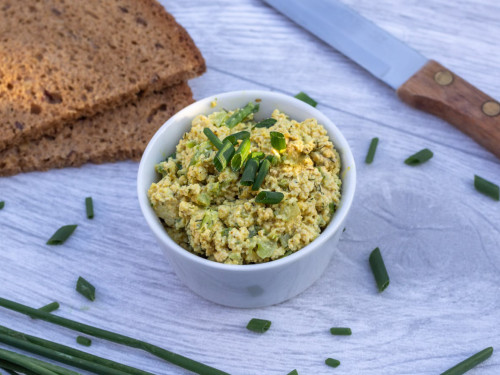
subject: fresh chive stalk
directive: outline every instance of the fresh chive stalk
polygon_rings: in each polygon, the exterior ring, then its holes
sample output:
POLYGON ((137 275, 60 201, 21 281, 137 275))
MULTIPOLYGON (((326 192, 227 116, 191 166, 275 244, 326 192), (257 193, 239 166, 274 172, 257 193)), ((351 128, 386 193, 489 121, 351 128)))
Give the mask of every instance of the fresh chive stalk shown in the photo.
POLYGON ((334 327, 330 328, 330 333, 333 335, 350 336, 352 333, 351 329, 346 327, 334 327))
POLYGON ((204 128, 203 132, 212 144, 219 150, 223 147, 223 142, 221 142, 219 138, 208 128, 204 128))
POLYGON ((379 292, 384 291, 388 286, 390 282, 389 278, 382 256, 379 248, 377 246, 370 255, 369 260, 370 265, 376 281, 379 292))
POLYGON ((279 203, 283 200, 284 196, 284 194, 280 192, 265 191, 261 191, 256 197, 255 200, 256 203, 269 204, 275 204, 279 203))
POLYGON ((65 371, 64 368, 40 361, 30 357, 6 350, 0 348, 0 359, 19 366, 35 373, 38 375, 77 375, 79 374, 69 370, 65 371), (57 372, 53 371, 55 367, 59 368, 57 372))
POLYGON ((252 158, 247 161, 242 176, 240 180, 240 184, 246 186, 250 186, 254 183, 259 164, 254 158, 252 158))
POLYGON ((222 172, 226 167, 228 163, 230 163, 231 159, 233 156, 235 151, 233 145, 230 141, 226 140, 225 142, 224 140, 223 146, 217 153, 213 161, 216 169, 220 172, 222 172))
MULTIPOLYGON (((38 375, 35 373, 25 369, 20 366, 11 363, 3 360, 0 360, 0 370, 6 371, 5 372, 9 375, 18 375, 22 373, 22 374, 29 375, 38 375), (20 372, 15 372, 18 371, 20 372)), ((0 372, 0 374, 4 374, 2 373, 0 372)))
POLYGON ((250 152, 251 142, 249 138, 243 140, 238 149, 231 160, 231 167, 233 171, 238 171, 243 165, 250 152))
POLYGON ((5 201, 0 201, 0 210, 4 208, 5 204, 5 201))
POLYGON ((481 192, 483 194, 488 196, 497 201, 499 201, 500 199, 500 190, 499 186, 475 174, 474 179, 474 185, 477 191, 481 192))
POLYGON ((298 373, 296 369, 293 370, 286 375, 298 375, 298 373))
POLYGON ((250 138, 250 132, 246 131, 239 131, 241 132, 234 133, 224 138, 223 143, 227 140, 231 142, 235 146, 238 140, 242 140, 250 138))
POLYGON ((372 138, 367 155, 366 154, 365 162, 366 164, 370 164, 373 162, 377 147, 378 146, 379 138, 375 137, 376 138, 372 138))
POLYGON ((38 310, 41 311, 45 312, 50 313, 58 309, 60 306, 58 302, 52 302, 48 304, 39 308, 38 310))
POLYGON ((94 214, 93 201, 92 197, 86 197, 85 201, 87 218, 89 219, 93 219, 94 218, 94 214))
POLYGON ((86 337, 82 336, 77 336, 76 341, 79 345, 90 347, 92 343, 92 340, 86 337))
POLYGON ((487 359, 492 355, 493 351, 493 347, 489 347, 477 353, 444 372, 440 375, 461 375, 473 368, 487 359))
POLYGON ((70 356, 86 360, 100 365, 118 370, 131 375, 154 375, 151 373, 125 365, 100 357, 66 346, 57 343, 33 336, 12 330, 6 327, 0 326, 0 334, 8 335, 31 343, 55 351, 66 354, 70 356))
POLYGON ((269 128, 275 125, 277 121, 277 120, 272 118, 268 118, 258 123, 253 127, 258 128, 269 128))
POLYGON ((405 164, 412 166, 416 166, 420 165, 424 163, 433 157, 433 152, 426 148, 412 155, 405 160, 405 164))
POLYGON ((306 103, 312 105, 310 106, 316 107, 318 103, 313 99, 303 92, 300 92, 294 97, 306 103))
POLYGON ((229 374, 188 358, 143 341, 131 338, 130 337, 81 323, 55 315, 39 311, 36 309, 0 297, 0 305, 8 309, 30 316, 32 315, 39 319, 46 321, 89 335, 127 346, 143 350, 155 356, 185 369, 201 375, 229 375, 229 374))
POLYGON ((331 367, 335 368, 339 366, 340 365, 340 361, 337 360, 332 358, 328 358, 325 360, 325 364, 331 367))
POLYGON ((265 159, 261 161, 255 180, 252 186, 252 190, 255 191, 259 190, 259 189, 263 182, 269 170, 271 164, 269 160, 265 159))
POLYGON ((63 226, 57 230, 47 242, 48 245, 60 245, 64 243, 71 235, 77 227, 77 225, 65 225, 67 226, 63 226))
POLYGON ((89 282, 80 276, 77 281, 76 287, 76 291, 77 291, 82 295, 91 301, 95 301, 95 287, 89 282))
POLYGON ((286 149, 286 141, 284 136, 282 133, 278 132, 271 131, 270 134, 271 140, 271 144, 276 150, 280 151, 286 149))
POLYGON ((235 112, 225 121, 225 125, 229 128, 233 128, 234 127, 240 123, 248 116, 253 113, 256 113, 259 109, 259 104, 256 104, 252 102, 249 102, 244 108, 240 109, 235 112))
POLYGON ((258 333, 263 333, 267 331, 270 327, 271 325, 271 321, 267 320, 253 318, 248 323, 246 328, 251 331, 258 333))

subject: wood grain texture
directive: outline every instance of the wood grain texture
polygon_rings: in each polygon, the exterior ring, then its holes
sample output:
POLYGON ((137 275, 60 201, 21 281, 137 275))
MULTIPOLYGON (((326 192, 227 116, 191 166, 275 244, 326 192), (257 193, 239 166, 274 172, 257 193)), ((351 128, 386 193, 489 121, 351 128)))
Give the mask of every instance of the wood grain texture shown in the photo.
MULTIPOLYGON (((0 178, 0 199, 7 202, 0 214, 0 295, 39 307, 55 299, 62 304, 57 314, 143 339, 237 375, 283 375, 296 368, 300 374, 397 375, 421 375, 438 374, 486 346, 500 347, 500 205, 473 190, 473 174, 478 174, 500 184, 499 160, 446 122, 403 104, 392 90, 258 0, 164 1, 164 5, 185 26, 203 53, 209 66, 207 74, 189 82, 197 99, 219 92, 251 88, 277 90, 291 95, 303 90, 319 101, 318 108, 330 117, 345 135, 352 148, 358 168, 358 186, 352 210, 335 256, 323 277, 298 297, 279 305, 261 309, 239 310, 215 305, 194 295, 177 279, 142 218, 135 193, 137 163, 124 162, 0 178), (374 247, 380 246, 392 283, 381 295, 377 292, 367 259, 374 247), (67 223, 80 225, 63 247, 49 247, 44 244, 56 228, 67 223), (79 274, 97 286, 97 300, 91 304, 73 289, 79 274), (426 146, 436 154, 427 164, 414 168, 404 165, 403 159, 426 146), (244 328, 252 317, 272 320, 272 328, 263 335, 255 335, 244 328), (381 138, 374 162, 368 166, 363 163, 372 136, 381 138), (333 337, 328 331, 331 326, 350 326, 354 331, 351 337, 333 337), (84 198, 93 195, 96 218, 86 220, 84 198), (326 357, 338 358, 343 364, 335 370, 324 365, 326 357)), ((500 97, 500 88, 489 73, 499 70, 500 50, 485 41, 483 36, 500 34, 500 3, 490 0, 471 1, 459 0, 451 8, 447 0, 395 2, 388 0, 347 0, 349 4, 429 57, 433 57, 494 97, 500 97)), ((95 339, 89 351, 162 375, 183 375, 188 373, 139 352, 95 339)), ((75 346, 76 333, 0 309, 0 324, 75 346)), ((469 375, 497 375, 500 371, 500 356, 496 354, 469 375)))
POLYGON ((436 61, 431 60, 399 88, 396 93, 404 102, 416 108, 435 115, 449 122, 471 137, 484 147, 500 158, 500 104, 493 98, 482 92, 460 77, 447 69, 436 61), (494 111, 488 112, 485 106, 492 106, 494 111))

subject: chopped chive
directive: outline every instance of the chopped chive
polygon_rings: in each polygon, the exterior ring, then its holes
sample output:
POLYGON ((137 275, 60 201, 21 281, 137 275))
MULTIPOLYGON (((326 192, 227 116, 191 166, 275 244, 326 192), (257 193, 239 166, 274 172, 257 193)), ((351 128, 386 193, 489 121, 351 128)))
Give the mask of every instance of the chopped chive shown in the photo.
POLYGON ((477 191, 481 192, 481 193, 490 197, 495 200, 500 200, 500 191, 499 186, 475 174, 474 179, 474 185, 477 191))
POLYGON ((246 328, 251 331, 259 333, 263 333, 267 331, 270 327, 271 326, 271 322, 272 321, 253 318, 248 323, 246 328))
MULTIPOLYGON (((117 370, 133 375, 153 375, 153 374, 103 358, 66 346, 57 343, 16 331, 10 329, 6 327, 0 326, 0 334, 7 335, 23 341, 36 345, 28 348, 20 342, 11 342, 11 345, 18 348, 27 350, 34 354, 38 354, 45 355, 37 350, 37 348, 41 347, 61 353, 73 357, 85 360, 90 362, 117 370)), ((65 363, 78 367, 78 362, 66 362, 65 363)), ((55 359, 57 358, 51 357, 49 357, 55 359)))
POLYGON ((85 200, 86 210, 87 218, 89 219, 93 219, 94 217, 93 201, 92 197, 87 197, 85 200))
POLYGON ((463 361, 446 371, 439 375, 459 375, 463 374, 477 365, 481 363, 487 359, 492 355, 493 351, 493 347, 489 347, 477 353, 463 361))
POLYGON ((33 315, 37 318, 43 320, 89 335, 131 347, 143 350, 157 357, 165 360, 171 363, 201 375, 229 375, 229 374, 198 362, 148 343, 106 330, 98 328, 68 319, 55 315, 39 311, 28 306, 17 303, 0 297, 0 306, 10 309, 29 316, 33 315))
POLYGON ((212 144, 219 150, 223 147, 223 142, 221 142, 219 138, 208 128, 204 128, 203 133, 204 131, 204 133, 212 144))
POLYGON ((306 103, 312 105, 310 106, 316 107, 318 103, 313 99, 303 92, 300 92, 294 97, 306 103))
POLYGON ((424 163, 433 157, 433 152, 426 148, 412 155, 405 160, 405 164, 412 166, 416 166, 424 163))
POLYGON ((240 109, 239 109, 235 112, 225 121, 225 125, 229 128, 233 128, 234 127, 240 123, 248 116, 253 113, 256 113, 259 109, 259 104, 254 104, 256 103, 249 102, 244 108, 240 109))
POLYGON ((186 148, 192 148, 196 146, 197 146, 197 142, 192 140, 188 142, 187 142, 186 146, 188 147, 186 148))
POLYGON ((282 133, 278 132, 271 131, 270 134, 271 140, 271 144, 276 150, 280 151, 284 149, 286 149, 286 141, 284 136, 282 133))
POLYGON ((286 375, 298 375, 298 373, 296 369, 293 370, 286 375))
POLYGON ((269 160, 265 159, 261 161, 255 180, 252 186, 252 191, 256 191, 259 189, 263 182, 269 170, 271 164, 269 160))
POLYGON ((390 282, 389 278, 382 256, 379 248, 377 246, 370 255, 369 260, 370 265, 376 281, 379 292, 384 291, 388 286, 390 282))
POLYGON ((4 208, 5 204, 5 201, 0 201, 0 210, 4 208))
POLYGON ((332 358, 328 358, 325 360, 325 364, 331 367, 335 368, 339 366, 340 365, 340 361, 337 360, 332 358))
POLYGON ((351 329, 346 327, 332 327, 331 329, 330 327, 330 332, 332 335, 336 335, 347 336, 351 335, 352 333, 351 329))
POLYGON ((63 226, 57 230, 47 242, 48 245, 60 245, 64 243, 71 235, 77 227, 77 225, 65 225, 67 226, 63 226))
POLYGON ((235 151, 233 145, 230 141, 226 140, 225 142, 224 140, 223 146, 217 153, 213 161, 216 168, 219 172, 222 172, 230 161, 233 156, 235 151))
POLYGON ((247 161, 247 162, 242 175, 240 182, 240 184, 246 186, 250 186, 254 183, 259 163, 254 159, 252 158, 247 161))
POLYGON ((250 158, 259 160, 264 158, 265 156, 264 152, 258 151, 256 151, 251 153, 250 158))
POLYGON ((82 336, 77 336, 76 341, 78 344, 89 347, 92 343, 92 340, 86 337, 82 336))
POLYGON ((50 313, 57 310, 60 306, 59 303, 54 301, 44 306, 39 308, 38 310, 41 311, 45 312, 50 313))
POLYGON ((243 140, 238 149, 234 155, 231 161, 231 167, 233 171, 238 171, 243 165, 250 152, 251 142, 249 138, 243 140))
POLYGON ((378 145, 379 139, 380 138, 374 137, 376 138, 372 138, 367 155, 366 154, 365 162, 366 164, 370 164, 373 162, 375 153, 378 145))
POLYGON ((284 194, 280 192, 265 191, 261 191, 256 197, 255 200, 256 203, 269 204, 275 204, 279 203, 283 200, 284 196, 284 194))
POLYGON ((176 152, 174 152, 168 156, 165 160, 166 161, 168 161, 170 159, 176 159, 176 152))
POLYGON ((277 120, 272 118, 268 118, 258 123, 253 127, 258 128, 269 128, 273 126, 277 121, 277 120))
POLYGON ((269 155, 265 157, 266 160, 270 160, 268 161, 272 164, 270 165, 275 165, 277 164, 279 159, 274 155, 269 155))
POLYGON ((77 291, 82 295, 91 301, 95 301, 95 287, 86 280, 80 276, 77 281, 76 288, 77 291))
POLYGON ((246 131, 239 131, 241 132, 234 133, 228 136, 222 141, 223 143, 227 140, 231 142, 235 146, 238 140, 243 140, 249 138, 250 138, 250 132, 246 131))

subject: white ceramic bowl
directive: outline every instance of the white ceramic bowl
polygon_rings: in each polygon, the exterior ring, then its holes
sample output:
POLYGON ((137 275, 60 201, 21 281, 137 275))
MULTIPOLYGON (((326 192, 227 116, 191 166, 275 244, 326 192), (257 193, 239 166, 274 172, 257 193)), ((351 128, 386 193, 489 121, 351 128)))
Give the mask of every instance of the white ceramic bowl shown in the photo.
POLYGON ((245 308, 266 306, 282 302, 297 295, 313 284, 322 274, 328 265, 344 227, 344 223, 353 201, 356 179, 356 173, 354 161, 349 145, 341 133, 329 118, 313 107, 295 98, 278 93, 258 90, 230 92, 212 96, 198 101, 183 109, 167 121, 157 132, 148 144, 141 160, 138 172, 138 196, 142 213, 178 277, 195 293, 211 301, 228 306, 245 308), (261 99, 259 112, 254 116, 258 120, 268 118, 274 109, 278 109, 300 122, 308 118, 316 118, 326 129, 341 157, 342 165, 341 177, 343 182, 341 202, 331 221, 318 238, 302 249, 284 258, 261 264, 247 265, 227 265, 204 259, 185 250, 170 238, 150 205, 147 195, 148 187, 158 178, 153 166, 175 151, 175 147, 185 132, 189 131, 193 118, 200 114, 209 114, 222 108, 233 109, 242 107, 257 98, 261 99), (212 100, 217 100, 217 107, 211 107, 212 100))

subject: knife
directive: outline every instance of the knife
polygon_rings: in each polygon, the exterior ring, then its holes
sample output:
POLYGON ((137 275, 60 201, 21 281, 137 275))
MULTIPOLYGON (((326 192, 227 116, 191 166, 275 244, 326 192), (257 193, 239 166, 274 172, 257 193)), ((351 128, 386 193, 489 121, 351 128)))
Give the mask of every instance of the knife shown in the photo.
POLYGON ((347 6, 335 0, 263 0, 279 11, 360 65, 394 89, 401 100, 416 108, 433 114, 447 121, 474 139, 474 140, 500 158, 500 103, 437 62, 428 59, 356 12, 347 6))

